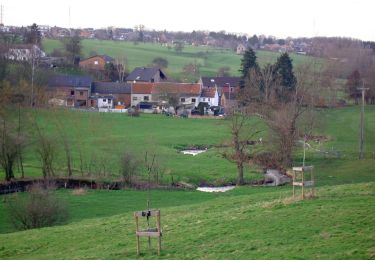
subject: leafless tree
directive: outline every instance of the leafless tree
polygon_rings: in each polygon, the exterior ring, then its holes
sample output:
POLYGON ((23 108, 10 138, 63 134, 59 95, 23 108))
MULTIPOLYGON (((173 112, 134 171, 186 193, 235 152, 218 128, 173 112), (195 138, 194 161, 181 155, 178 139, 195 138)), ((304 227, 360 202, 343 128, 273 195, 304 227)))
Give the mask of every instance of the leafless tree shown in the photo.
POLYGON ((54 176, 54 160, 56 155, 57 149, 55 141, 56 140, 52 137, 47 135, 47 134, 44 129, 41 128, 38 124, 35 116, 34 115, 33 124, 35 133, 36 141, 36 152, 40 158, 42 169, 43 176, 45 179, 54 176))
POLYGON ((114 64, 118 74, 119 82, 123 82, 128 69, 128 65, 127 58, 124 56, 122 56, 115 59, 115 64, 114 64))
POLYGON ((35 184, 30 188, 28 196, 21 196, 16 194, 9 198, 6 205, 12 222, 17 229, 23 230, 42 227, 49 226, 66 221, 68 217, 68 212, 64 203, 56 197, 51 186, 47 185, 47 186, 40 184, 35 184))
POLYGON ((223 154, 224 158, 232 162, 236 163, 237 169, 237 185, 244 185, 244 165, 250 161, 254 155, 254 152, 249 145, 249 141, 261 132, 258 125, 254 115, 248 108, 243 108, 241 109, 232 109, 228 114, 228 118, 230 121, 231 140, 230 145, 230 149, 225 151, 223 154))
POLYGON ((134 152, 129 151, 125 151, 122 156, 120 162, 120 173, 122 177, 124 182, 128 185, 132 185, 134 180, 134 177, 136 177, 138 173, 140 168, 140 164, 141 164, 134 154, 134 152))

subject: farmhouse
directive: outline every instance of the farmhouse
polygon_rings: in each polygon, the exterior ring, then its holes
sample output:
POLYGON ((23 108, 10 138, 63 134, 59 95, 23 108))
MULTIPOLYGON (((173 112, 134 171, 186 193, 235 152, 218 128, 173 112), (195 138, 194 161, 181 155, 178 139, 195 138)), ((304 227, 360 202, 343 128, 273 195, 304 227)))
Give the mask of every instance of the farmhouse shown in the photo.
POLYGON ((88 106, 89 102, 89 97, 91 96, 92 78, 89 76, 62 75, 61 75, 51 77, 48 83, 48 95, 49 99, 57 100, 61 100, 65 106, 80 107, 84 107, 88 106))
POLYGON ((141 102, 152 102, 152 91, 154 84, 146 83, 135 83, 132 85, 131 100, 131 106, 136 106, 141 102))
POLYGON ((236 96, 231 94, 234 93, 238 92, 240 80, 240 77, 201 77, 199 81, 203 88, 214 88, 216 87, 218 92, 219 98, 219 105, 225 106, 220 101, 224 100, 223 95, 225 93, 230 93, 226 99, 232 98, 230 99, 232 99, 236 96))
POLYGON ((126 79, 127 83, 145 82, 149 82, 151 83, 165 81, 167 80, 167 78, 163 71, 161 71, 161 69, 154 67, 149 68, 143 67, 137 67, 130 73, 126 79))
POLYGON ((171 83, 155 83, 152 90, 153 100, 157 101, 162 104, 168 103, 169 99, 173 98, 177 99, 179 105, 183 105, 186 108, 193 108, 198 105, 201 92, 201 84, 181 83, 171 83))
POLYGON ((79 67, 86 70, 94 70, 104 71, 106 65, 114 62, 114 60, 112 57, 105 55, 96 55, 89 58, 81 60, 79 63, 79 67))
POLYGON ((92 86, 91 94, 92 93, 90 102, 90 106, 93 107, 99 106, 99 97, 105 96, 108 101, 110 96, 114 103, 112 103, 114 106, 119 105, 125 107, 129 107, 131 104, 131 84, 127 83, 111 82, 94 82, 92 86))
POLYGON ((199 101, 200 102, 206 103, 210 106, 218 106, 219 104, 219 97, 218 92, 216 87, 214 88, 207 88, 202 90, 201 95, 199 101))

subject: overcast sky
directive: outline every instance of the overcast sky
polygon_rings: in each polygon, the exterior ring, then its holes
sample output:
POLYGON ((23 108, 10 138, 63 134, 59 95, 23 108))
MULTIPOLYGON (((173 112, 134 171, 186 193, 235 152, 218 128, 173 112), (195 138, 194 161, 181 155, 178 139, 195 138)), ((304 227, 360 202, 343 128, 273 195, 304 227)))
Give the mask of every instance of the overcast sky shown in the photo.
POLYGON ((81 28, 88 27, 101 28, 109 26, 132 28, 136 25, 143 24, 149 29, 178 31, 209 30, 217 31, 224 30, 228 32, 240 33, 273 35, 277 37, 322 36, 343 36, 375 41, 375 0, 247 0, 187 0, 183 1, 177 0, 50 0, 0 0, 0 4, 4 5, 4 15, 3 20, 5 25, 29 25, 33 23, 57 26, 81 28))

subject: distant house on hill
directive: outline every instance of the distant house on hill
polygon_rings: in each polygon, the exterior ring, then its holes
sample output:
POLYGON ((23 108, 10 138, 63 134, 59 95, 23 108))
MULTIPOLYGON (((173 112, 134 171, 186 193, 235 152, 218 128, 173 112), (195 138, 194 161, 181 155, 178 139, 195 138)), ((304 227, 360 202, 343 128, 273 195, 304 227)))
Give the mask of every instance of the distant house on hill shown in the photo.
POLYGON ((241 55, 243 55, 245 53, 246 49, 246 48, 243 44, 239 44, 236 49, 236 54, 241 55))
POLYGON ((114 60, 112 57, 105 55, 96 55, 89 58, 81 60, 79 63, 79 67, 83 69, 90 70, 97 70, 104 71, 106 65, 114 62, 114 60))
POLYGON ((63 75, 60 75, 51 77, 48 83, 48 96, 50 100, 54 100, 63 101, 64 105, 68 106, 79 107, 87 107, 89 102, 90 94, 91 96, 92 78, 89 76, 63 75))
POLYGON ((127 83, 111 82, 94 82, 92 86, 91 95, 90 106, 93 107, 99 106, 99 98, 103 97, 108 100, 110 97, 113 101, 114 106, 118 105, 128 107, 131 105, 131 84, 127 83))
POLYGON ((165 81, 167 78, 163 71, 161 71, 161 69, 154 67, 149 68, 143 67, 137 67, 130 73, 126 79, 126 82, 130 83, 141 82, 149 82, 151 83, 165 81))
POLYGON ((10 60, 21 61, 28 61, 32 60, 33 56, 35 58, 41 58, 46 57, 46 55, 37 45, 29 44, 17 44, 11 46, 8 51, 5 55, 5 59, 6 58, 10 60))

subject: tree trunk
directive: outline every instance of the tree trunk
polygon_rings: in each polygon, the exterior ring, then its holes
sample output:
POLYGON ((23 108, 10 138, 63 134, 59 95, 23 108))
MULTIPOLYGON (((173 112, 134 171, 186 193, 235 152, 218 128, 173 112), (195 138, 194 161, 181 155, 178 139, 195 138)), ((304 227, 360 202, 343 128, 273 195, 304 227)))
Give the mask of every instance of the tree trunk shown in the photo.
POLYGON ((238 172, 237 181, 237 185, 243 185, 244 183, 244 178, 243 167, 243 163, 241 162, 237 162, 237 174, 238 172))

